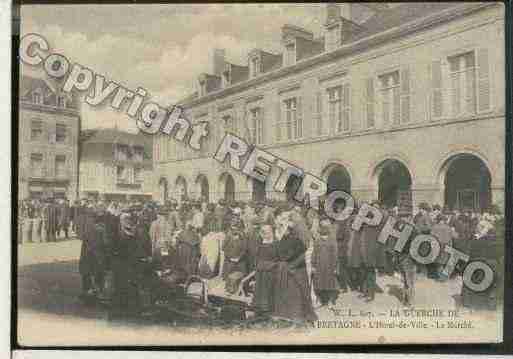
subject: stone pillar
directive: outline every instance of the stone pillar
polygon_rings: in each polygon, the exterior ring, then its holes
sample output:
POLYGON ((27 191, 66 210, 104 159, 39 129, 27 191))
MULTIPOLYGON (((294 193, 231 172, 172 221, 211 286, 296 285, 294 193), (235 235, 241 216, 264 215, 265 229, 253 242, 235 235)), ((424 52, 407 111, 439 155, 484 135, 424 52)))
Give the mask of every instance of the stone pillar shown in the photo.
POLYGON ((500 185, 502 186, 492 186, 491 190, 491 194, 492 196, 491 201, 492 205, 497 205, 501 211, 502 214, 506 213, 505 212, 505 192, 504 194, 505 189, 504 186, 500 185))

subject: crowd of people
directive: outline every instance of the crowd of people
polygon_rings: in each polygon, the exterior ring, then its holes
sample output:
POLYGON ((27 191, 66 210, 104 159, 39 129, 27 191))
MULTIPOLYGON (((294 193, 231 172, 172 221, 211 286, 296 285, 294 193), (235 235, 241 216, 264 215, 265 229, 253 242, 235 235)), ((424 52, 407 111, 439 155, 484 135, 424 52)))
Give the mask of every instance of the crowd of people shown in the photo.
MULTIPOLYGON (((194 275, 207 279, 221 278, 227 293, 236 296, 251 296, 253 306, 259 311, 273 316, 301 322, 316 319, 314 307, 335 305, 341 292, 356 291, 363 302, 371 302, 381 290, 376 281, 377 276, 400 274, 403 283, 402 300, 406 306, 414 305, 416 276, 419 271, 425 271, 428 277, 436 281, 447 280, 441 269, 447 258, 440 256, 435 263, 426 267, 418 265, 407 252, 397 253, 388 245, 381 245, 377 240, 381 227, 364 226, 360 231, 354 231, 351 226, 354 214, 344 221, 336 222, 312 209, 305 209, 294 203, 273 201, 253 202, 228 202, 221 200, 217 203, 197 200, 167 201, 163 205, 150 201, 126 203, 82 200, 71 205, 66 201, 54 202, 49 200, 42 203, 22 202, 22 214, 32 222, 34 241, 53 241, 61 229, 68 237, 70 227, 82 242, 79 268, 82 278, 83 295, 101 298, 110 297, 114 313, 122 314, 143 306, 145 301, 135 281, 140 263, 156 264, 167 273, 169 282, 179 283, 194 275)), ((420 204, 417 214, 403 213, 396 208, 385 208, 380 202, 372 202, 373 206, 382 208, 385 216, 396 216, 414 225, 416 233, 429 233, 438 238, 441 246, 452 245, 454 240, 493 240, 503 218, 496 209, 476 213, 471 211, 448 210, 436 205, 420 204)))

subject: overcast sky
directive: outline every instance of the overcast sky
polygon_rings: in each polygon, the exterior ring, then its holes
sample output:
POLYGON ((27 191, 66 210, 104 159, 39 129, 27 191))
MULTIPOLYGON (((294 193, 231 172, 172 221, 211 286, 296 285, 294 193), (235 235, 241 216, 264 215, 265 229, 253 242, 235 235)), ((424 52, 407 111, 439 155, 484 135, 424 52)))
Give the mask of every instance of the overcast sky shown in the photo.
MULTIPOLYGON (((280 27, 286 23, 305 27, 320 36, 324 20, 324 4, 195 4, 179 5, 161 4, 145 5, 27 5, 21 7, 21 35, 34 31, 46 37, 53 51, 65 54, 72 62, 77 62, 133 89, 143 86, 160 105, 169 105, 190 94, 195 88, 197 75, 202 72, 210 72, 212 48, 226 48, 227 59, 238 64, 246 64, 248 51, 256 47, 275 52, 280 52, 280 27)), ((94 110, 84 102, 82 109, 84 128, 103 127, 113 127, 116 122, 119 128, 136 129, 135 124, 125 114, 106 109, 94 110)), ((33 70, 23 66, 21 72, 33 74, 33 70)))

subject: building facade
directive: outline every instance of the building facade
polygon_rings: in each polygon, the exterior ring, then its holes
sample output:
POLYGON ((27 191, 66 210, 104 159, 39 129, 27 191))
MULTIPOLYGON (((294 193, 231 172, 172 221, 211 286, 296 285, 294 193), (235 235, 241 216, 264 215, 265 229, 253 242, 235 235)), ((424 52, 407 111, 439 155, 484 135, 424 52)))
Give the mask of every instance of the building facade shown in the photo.
POLYGON ((377 199, 390 206, 408 202, 414 207, 423 201, 459 208, 484 209, 493 204, 504 205, 505 128, 505 76, 504 9, 500 3, 417 3, 394 6, 352 3, 340 5, 326 5, 325 33, 318 37, 305 29, 285 24, 282 29, 282 54, 272 54, 256 48, 249 54, 247 64, 235 65, 225 62, 223 50, 214 52, 214 74, 199 74, 198 91, 182 102, 191 121, 208 121, 211 132, 200 152, 187 148, 168 136, 158 136, 154 142, 154 191, 156 198, 208 196, 208 200, 282 198, 287 195, 273 192, 272 183, 260 184, 214 160, 213 156, 226 131, 234 132, 275 155, 325 180, 329 190, 344 189, 363 201, 377 199))
POLYGON ((78 193, 78 136, 81 117, 78 103, 73 96, 60 91, 59 83, 51 83, 43 79, 26 76, 22 76, 20 80, 18 149, 18 190, 20 199, 53 197, 75 199, 78 193))
POLYGON ((127 133, 113 128, 82 131, 80 154, 80 198, 90 198, 121 201, 128 200, 139 200, 152 199, 152 139, 150 135, 127 133))

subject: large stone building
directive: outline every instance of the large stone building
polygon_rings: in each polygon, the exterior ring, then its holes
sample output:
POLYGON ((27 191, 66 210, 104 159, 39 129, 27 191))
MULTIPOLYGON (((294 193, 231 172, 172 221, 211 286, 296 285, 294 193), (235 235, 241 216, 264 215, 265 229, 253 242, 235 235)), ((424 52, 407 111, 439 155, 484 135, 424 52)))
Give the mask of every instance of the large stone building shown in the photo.
POLYGON ((501 3, 414 3, 395 6, 350 3, 341 5, 327 4, 324 32, 319 38, 309 31, 292 25, 282 26, 282 53, 274 54, 258 49, 249 53, 247 64, 235 65, 224 61, 224 50, 215 50, 213 73, 199 75, 199 91, 182 101, 192 121, 210 121, 212 133, 201 152, 196 152, 165 136, 158 137, 154 143, 155 195, 160 198, 203 195, 214 201, 220 198, 255 199, 284 196, 273 192, 271 183, 262 186, 224 164, 219 164, 212 157, 226 130, 236 132, 270 152, 327 181, 328 189, 341 188, 364 200, 380 199, 388 205, 410 202, 415 206, 422 201, 455 207, 481 209, 493 204, 504 205, 505 134, 505 76, 504 9, 501 3))
POLYGON ((78 163, 78 136, 80 125, 80 111, 78 101, 72 96, 60 91, 60 84, 28 76, 20 77, 19 104, 18 161, 18 185, 19 199, 56 197, 72 199, 77 197, 78 163))
POLYGON ((91 198, 107 200, 139 200, 152 199, 152 136, 143 134, 134 134, 114 129, 83 130, 81 137, 80 158, 80 198, 91 198))

